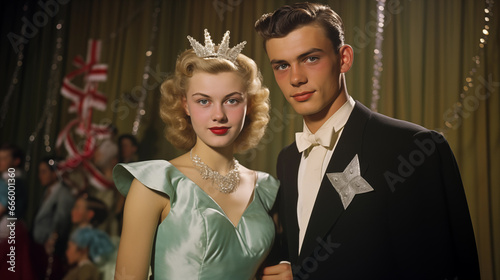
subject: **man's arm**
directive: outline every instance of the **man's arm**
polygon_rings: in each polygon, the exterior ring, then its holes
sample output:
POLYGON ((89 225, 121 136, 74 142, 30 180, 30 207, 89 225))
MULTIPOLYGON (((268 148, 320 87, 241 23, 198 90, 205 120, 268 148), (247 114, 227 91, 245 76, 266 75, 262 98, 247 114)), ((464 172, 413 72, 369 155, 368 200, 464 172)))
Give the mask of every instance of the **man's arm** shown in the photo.
POLYGON ((278 265, 266 267, 263 272, 263 275, 262 280, 292 280, 293 276, 291 267, 290 263, 286 262, 283 262, 279 264, 278 265))
POLYGON ((446 193, 447 203, 454 249, 455 251, 455 260, 457 271, 457 275, 458 279, 480 279, 479 263, 474 233, 467 202, 465 191, 462 182, 458 166, 452 151, 447 141, 443 137, 443 142, 438 144, 437 149, 439 153, 441 161, 441 170, 445 193, 446 193))
MULTIPOLYGON (((262 280, 278 280, 293 279, 292 271, 290 263, 288 261, 288 249, 286 243, 286 239, 283 230, 283 220, 279 213, 283 213, 282 204, 283 187, 280 183, 280 188, 277 195, 276 201, 270 213, 276 225, 276 235, 272 250, 270 254, 263 265, 266 266, 262 273, 262 280)), ((279 154, 277 162, 277 175, 280 182, 283 182, 283 169, 284 167, 282 157, 282 153, 279 154)))

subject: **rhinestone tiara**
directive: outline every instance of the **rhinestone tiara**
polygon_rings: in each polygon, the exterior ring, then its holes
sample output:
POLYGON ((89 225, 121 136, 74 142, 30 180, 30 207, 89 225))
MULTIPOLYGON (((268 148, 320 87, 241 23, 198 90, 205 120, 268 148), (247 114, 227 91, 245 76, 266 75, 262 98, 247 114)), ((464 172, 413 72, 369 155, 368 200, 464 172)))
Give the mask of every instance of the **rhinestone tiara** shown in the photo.
POLYGON ((203 47, 200 43, 190 36, 187 37, 194 51, 198 57, 205 58, 218 57, 223 58, 235 63, 237 57, 241 52, 247 42, 245 40, 232 48, 229 48, 229 37, 230 32, 229 30, 225 33, 216 53, 215 50, 215 46, 207 29, 204 29, 205 45, 203 47))

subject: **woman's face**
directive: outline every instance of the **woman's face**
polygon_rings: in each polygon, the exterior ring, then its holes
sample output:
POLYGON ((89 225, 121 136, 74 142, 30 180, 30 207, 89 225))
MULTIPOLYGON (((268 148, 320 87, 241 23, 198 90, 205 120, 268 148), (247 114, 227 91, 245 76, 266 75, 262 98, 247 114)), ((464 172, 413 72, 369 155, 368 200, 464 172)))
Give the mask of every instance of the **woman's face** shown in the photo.
POLYGON ((186 113, 190 116, 192 125, 198 139, 202 141, 209 146, 216 148, 224 148, 232 145, 243 128, 247 112, 247 95, 244 91, 244 84, 242 78, 237 74, 233 72, 224 72, 216 74, 211 74, 203 72, 195 72, 190 79, 184 102, 186 113))

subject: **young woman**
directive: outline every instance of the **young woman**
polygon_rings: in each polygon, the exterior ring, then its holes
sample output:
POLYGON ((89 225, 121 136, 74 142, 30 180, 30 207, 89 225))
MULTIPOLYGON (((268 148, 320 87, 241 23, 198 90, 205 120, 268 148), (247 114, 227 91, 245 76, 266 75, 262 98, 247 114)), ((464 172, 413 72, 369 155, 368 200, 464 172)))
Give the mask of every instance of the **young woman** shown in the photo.
POLYGON ((234 159, 233 154, 252 148, 260 141, 269 120, 269 90, 262 85, 262 78, 254 61, 240 53, 242 44, 230 49, 226 46, 230 37, 227 32, 219 48, 213 46, 209 33, 205 31, 205 47, 188 36, 194 49, 185 50, 177 59, 175 75, 162 84, 161 116, 167 126, 166 137, 174 146, 188 152, 170 161, 157 160, 117 165, 114 171, 115 182, 120 192, 126 195, 123 230, 119 248, 115 277, 136 277, 133 279, 147 279, 150 262, 155 279, 252 279, 261 263, 269 252, 274 236, 274 224, 268 213, 274 202, 279 182, 268 174, 247 169, 234 159))

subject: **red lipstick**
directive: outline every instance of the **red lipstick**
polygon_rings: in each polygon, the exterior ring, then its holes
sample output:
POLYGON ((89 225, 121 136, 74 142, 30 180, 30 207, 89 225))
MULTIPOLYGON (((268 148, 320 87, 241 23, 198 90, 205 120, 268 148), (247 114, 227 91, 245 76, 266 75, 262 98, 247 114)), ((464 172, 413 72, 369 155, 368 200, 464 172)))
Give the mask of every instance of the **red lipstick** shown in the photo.
POLYGON ((210 131, 213 133, 217 135, 222 135, 226 134, 229 129, 228 127, 213 127, 208 129, 212 130, 210 131))
POLYGON ((291 96, 297 101, 300 102, 308 101, 307 100, 313 95, 314 91, 306 91, 298 93, 297 93, 291 96))

